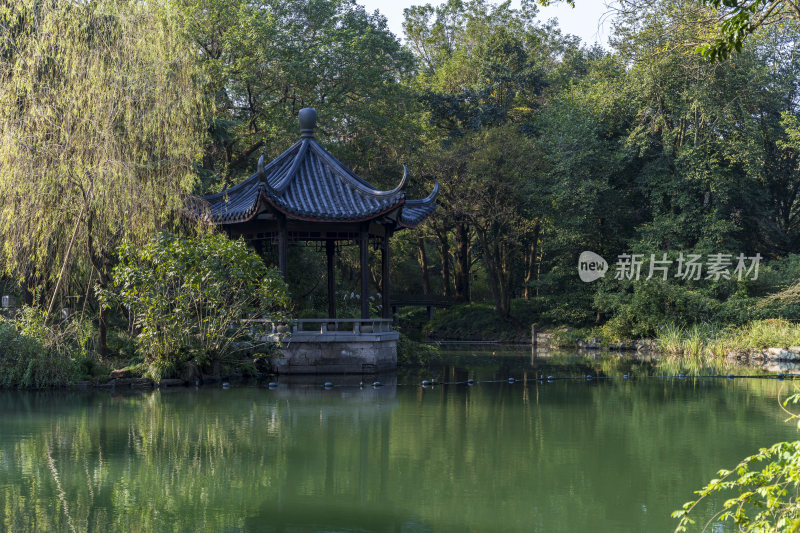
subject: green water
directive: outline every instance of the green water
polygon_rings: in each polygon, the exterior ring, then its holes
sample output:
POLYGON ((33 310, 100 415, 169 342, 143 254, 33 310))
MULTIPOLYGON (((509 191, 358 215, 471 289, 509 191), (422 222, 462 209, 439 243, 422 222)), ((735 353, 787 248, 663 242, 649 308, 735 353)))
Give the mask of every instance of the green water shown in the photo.
MULTIPOLYGON (((775 401, 780 382, 762 379, 679 379, 648 377, 681 369, 650 363, 630 364, 618 358, 555 358, 531 361, 529 354, 468 354, 451 357, 442 367, 423 373, 383 377, 384 387, 360 389, 352 379, 327 377, 340 385, 323 391, 320 379, 282 381, 275 391, 257 383, 136 393, 80 392, 0 392, 0 531, 286 531, 440 531, 645 532, 672 531, 676 522, 668 516, 719 469, 773 441, 798 438, 794 427, 785 423, 775 401), (438 386, 425 389, 412 385, 427 377, 447 380, 525 378, 539 374, 560 376, 607 375, 615 379, 438 386), (623 381, 621 374, 632 369, 635 379, 623 381)), ((702 367, 691 373, 717 374, 721 370, 702 367)), ((717 525, 713 531, 733 531, 733 527, 717 525)))

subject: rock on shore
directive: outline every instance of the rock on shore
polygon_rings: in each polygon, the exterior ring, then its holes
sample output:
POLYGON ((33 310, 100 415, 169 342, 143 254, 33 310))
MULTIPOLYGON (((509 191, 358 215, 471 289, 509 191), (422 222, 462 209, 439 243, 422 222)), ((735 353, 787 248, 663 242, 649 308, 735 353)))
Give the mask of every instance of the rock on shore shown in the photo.
POLYGON ((744 349, 732 350, 726 355, 729 360, 745 361, 748 360, 767 361, 800 362, 800 346, 792 346, 790 347, 772 347, 764 349, 744 349))

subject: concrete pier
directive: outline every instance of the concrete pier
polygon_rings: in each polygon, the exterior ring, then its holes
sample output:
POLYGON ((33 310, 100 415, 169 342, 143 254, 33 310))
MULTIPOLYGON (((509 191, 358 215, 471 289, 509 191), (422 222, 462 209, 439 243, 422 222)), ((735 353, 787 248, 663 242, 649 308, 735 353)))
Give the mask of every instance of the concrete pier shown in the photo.
POLYGON ((271 358, 272 370, 279 374, 355 374, 374 373, 395 370, 397 365, 397 345, 399 338, 399 333, 391 328, 392 319, 301 319, 293 323, 291 334, 282 341, 281 353, 271 358))

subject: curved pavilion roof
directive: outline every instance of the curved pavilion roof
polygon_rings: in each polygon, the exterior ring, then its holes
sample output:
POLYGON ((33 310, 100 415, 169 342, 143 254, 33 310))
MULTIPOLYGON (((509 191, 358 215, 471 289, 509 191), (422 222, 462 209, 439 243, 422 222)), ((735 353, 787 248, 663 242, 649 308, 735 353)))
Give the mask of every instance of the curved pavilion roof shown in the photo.
POLYGON ((355 222, 371 220, 397 211, 396 219, 399 226, 412 228, 420 223, 436 209, 436 198, 440 189, 437 181, 429 197, 417 200, 406 200, 403 188, 408 178, 408 169, 404 166, 404 174, 398 186, 388 191, 378 190, 349 169, 321 146, 314 137, 316 113, 313 109, 303 109, 300 113, 302 138, 266 166, 261 156, 257 172, 242 182, 220 193, 202 197, 203 203, 202 209, 214 223, 224 225, 248 222, 269 206, 293 219, 326 222, 355 222))

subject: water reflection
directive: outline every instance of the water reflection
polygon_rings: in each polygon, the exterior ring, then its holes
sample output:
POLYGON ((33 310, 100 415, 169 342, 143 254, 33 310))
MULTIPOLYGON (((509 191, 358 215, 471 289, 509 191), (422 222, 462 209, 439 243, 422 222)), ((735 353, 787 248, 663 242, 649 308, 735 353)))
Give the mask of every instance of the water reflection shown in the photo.
POLYGON ((468 378, 490 380, 500 380, 508 377, 534 379, 552 376, 559 378, 584 378, 588 375, 607 378, 623 378, 626 374, 631 377, 677 377, 682 374, 686 377, 699 377, 726 376, 733 372, 736 376, 773 377, 778 372, 788 373, 800 372, 800 363, 782 363, 748 364, 737 361, 704 356, 688 357, 666 356, 654 353, 560 350, 538 349, 534 354, 531 349, 508 346, 498 346, 493 348, 471 349, 466 348, 445 350, 442 364, 427 373, 431 378, 440 381, 464 381, 468 378))
POLYGON ((279 378, 274 389, 262 383, 230 388, 195 388, 111 395, 105 392, 0 392, 0 530, 9 531, 528 531, 662 531, 675 525, 668 515, 718 469, 773 441, 797 436, 784 422, 775 399, 780 384, 775 379, 684 379, 655 377, 685 374, 725 375, 728 369, 702 361, 635 360, 611 354, 549 353, 531 361, 529 352, 499 352, 464 352, 449 355, 440 367, 380 378, 384 386, 376 388, 358 378, 279 378), (419 381, 507 380, 510 375, 527 381, 420 388, 419 381), (538 383, 535 377, 551 375, 577 379, 538 383), (589 382, 579 379, 587 374, 614 378, 589 382), (335 385, 327 391, 319 385, 328 379, 335 385), (619 379, 632 372, 635 380, 619 379))
POLYGON ((794 362, 771 361, 763 364, 762 369, 768 372, 775 373, 780 373, 796 375, 800 374, 800 363, 794 362))

